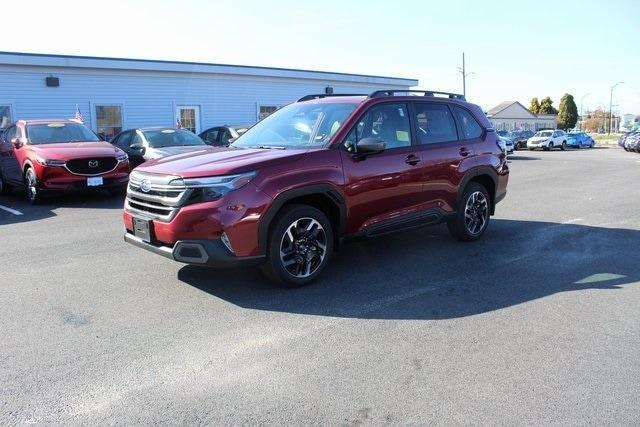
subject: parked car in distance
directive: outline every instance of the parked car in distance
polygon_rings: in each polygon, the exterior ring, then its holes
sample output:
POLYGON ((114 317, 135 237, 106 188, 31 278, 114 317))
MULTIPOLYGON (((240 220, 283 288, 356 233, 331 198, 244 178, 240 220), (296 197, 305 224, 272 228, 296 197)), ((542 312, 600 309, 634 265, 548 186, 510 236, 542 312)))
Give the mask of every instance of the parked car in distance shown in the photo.
POLYGON ((200 133, 199 136, 206 144, 214 146, 227 146, 250 128, 250 126, 226 126, 219 126, 210 128, 200 133))
POLYGON ((131 169, 151 159, 156 159, 172 155, 204 150, 209 148, 202 139, 188 130, 169 128, 150 127, 125 130, 117 135, 112 139, 111 144, 126 152, 129 157, 131 169))
POLYGON ((529 130, 518 130, 511 132, 511 138, 514 144, 514 149, 517 150, 526 148, 526 144, 528 139, 532 137, 536 132, 529 130))
POLYGON ((125 152, 100 139, 96 134, 79 122, 72 120, 19 120, 4 131, 0 137, 0 193, 10 192, 13 187, 21 187, 26 189, 26 195, 31 203, 38 204, 47 193, 93 189, 106 189, 113 193, 123 194, 127 184, 129 171, 128 158, 125 152))
POLYGON ((627 151, 629 151, 629 143, 630 143, 636 138, 640 135, 640 131, 633 131, 624 134, 620 136, 618 143, 619 145, 627 151))
POLYGON ((572 132, 567 134, 566 138, 567 140, 567 145, 568 145, 574 148, 594 148, 595 142, 591 136, 584 132, 572 132))
POLYGON ((486 230, 497 203, 505 197, 509 171, 505 153, 499 148, 497 135, 480 107, 466 102, 461 95, 422 91, 424 96, 406 96, 406 91, 385 90, 366 95, 309 95, 275 112, 255 125, 228 147, 214 149, 149 161, 132 171, 124 211, 125 241, 178 262, 223 268, 251 263, 259 263, 268 277, 289 287, 302 286, 314 280, 327 266, 334 250, 349 238, 379 236, 395 231, 446 222, 452 235, 462 241, 478 240, 486 230))
POLYGON ((514 151, 514 144, 512 140, 508 138, 504 137, 498 136, 499 140, 499 143, 503 149, 507 154, 512 154, 514 151))
POLYGON ((554 148, 558 148, 564 151, 567 146, 567 139, 566 134, 564 131, 556 129, 557 130, 542 130, 535 133, 534 136, 527 140, 527 148, 530 150, 534 150, 541 147, 544 151, 548 151, 554 148))
POLYGON ((640 153, 640 133, 634 133, 630 135, 629 135, 625 138, 624 147, 625 150, 627 151, 640 153))

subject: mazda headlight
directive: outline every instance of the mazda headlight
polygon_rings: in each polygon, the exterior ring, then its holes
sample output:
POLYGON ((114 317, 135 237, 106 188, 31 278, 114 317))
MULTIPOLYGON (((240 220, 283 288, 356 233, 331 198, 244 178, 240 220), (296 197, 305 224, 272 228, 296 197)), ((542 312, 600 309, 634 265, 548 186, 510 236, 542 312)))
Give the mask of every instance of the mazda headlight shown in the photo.
POLYGON ((65 166, 66 162, 64 160, 50 159, 46 159, 38 157, 36 159, 40 164, 44 166, 55 167, 61 167, 65 166))
POLYGON ((119 162, 123 162, 128 160, 128 155, 124 152, 119 152, 121 153, 117 153, 116 158, 117 161, 119 162))
POLYGON ((218 199, 230 192, 239 189, 248 183, 256 176, 257 172, 248 172, 240 174, 213 177, 193 178, 172 181, 171 185, 183 183, 186 188, 194 189, 200 193, 200 201, 209 201, 218 199))

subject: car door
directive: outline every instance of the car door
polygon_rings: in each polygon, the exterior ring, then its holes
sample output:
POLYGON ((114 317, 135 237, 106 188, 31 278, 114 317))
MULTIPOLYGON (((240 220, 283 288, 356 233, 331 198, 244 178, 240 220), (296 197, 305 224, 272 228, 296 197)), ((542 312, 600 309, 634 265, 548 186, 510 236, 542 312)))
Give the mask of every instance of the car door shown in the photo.
POLYGON ((11 140, 17 137, 19 130, 15 124, 6 129, 0 137, 0 171, 5 181, 11 183, 22 183, 22 176, 20 164, 15 152, 16 149, 12 143, 11 140))
POLYGON ((482 134, 482 129, 469 112, 463 109, 443 103, 431 102, 415 102, 413 107, 418 145, 420 152, 424 170, 424 195, 427 209, 440 209, 452 213, 456 208, 458 184, 462 179, 462 175, 460 165, 463 160, 472 157, 474 152, 473 145, 482 134), (460 123, 460 127, 456 126, 456 121, 460 123))
POLYGON ((406 103, 386 103, 374 105, 365 112, 353 127, 340 147, 345 181, 345 190, 349 214, 346 233, 356 233, 361 231, 369 233, 382 233, 389 227, 393 228, 406 220, 410 220, 410 215, 418 212, 423 201, 422 166, 419 154, 412 142, 414 138, 412 134, 408 109, 406 103), (375 138, 383 141, 386 147, 382 152, 365 156, 357 153, 357 143, 365 138, 375 138))

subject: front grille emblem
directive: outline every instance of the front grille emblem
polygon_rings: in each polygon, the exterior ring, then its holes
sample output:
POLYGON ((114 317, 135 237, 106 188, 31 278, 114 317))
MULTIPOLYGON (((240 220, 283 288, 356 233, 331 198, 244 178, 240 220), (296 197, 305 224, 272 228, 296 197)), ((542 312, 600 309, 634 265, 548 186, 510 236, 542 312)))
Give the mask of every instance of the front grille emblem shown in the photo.
POLYGON ((99 163, 98 160, 91 160, 88 162, 88 166, 92 168, 94 168, 98 167, 99 163))
POLYGON ((147 179, 143 179, 140 183, 140 188, 144 193, 148 193, 151 189, 151 184, 149 180, 147 179))

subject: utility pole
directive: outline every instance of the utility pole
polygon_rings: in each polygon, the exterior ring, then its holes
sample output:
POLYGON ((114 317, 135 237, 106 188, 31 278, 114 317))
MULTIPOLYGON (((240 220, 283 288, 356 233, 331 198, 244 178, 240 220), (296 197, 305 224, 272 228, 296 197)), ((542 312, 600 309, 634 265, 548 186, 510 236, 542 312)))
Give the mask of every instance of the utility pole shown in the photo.
POLYGON ((458 72, 460 72, 462 76, 463 94, 463 95, 466 99, 466 77, 470 75, 475 73, 471 72, 467 73, 466 71, 465 60, 465 54, 463 51, 462 56, 462 67, 458 67, 458 72))
POLYGON ((619 85, 625 83, 623 82, 617 82, 617 83, 611 86, 610 89, 610 99, 609 118, 609 125, 608 134, 611 134, 612 124, 613 126, 612 106, 612 100, 613 90, 619 85))
POLYGON ((586 97, 591 94, 590 93, 586 93, 588 94, 584 94, 581 98, 580 107, 580 129, 581 133, 583 129, 583 102, 586 97))

